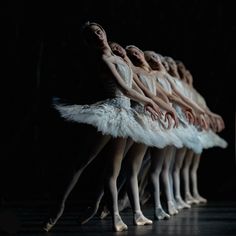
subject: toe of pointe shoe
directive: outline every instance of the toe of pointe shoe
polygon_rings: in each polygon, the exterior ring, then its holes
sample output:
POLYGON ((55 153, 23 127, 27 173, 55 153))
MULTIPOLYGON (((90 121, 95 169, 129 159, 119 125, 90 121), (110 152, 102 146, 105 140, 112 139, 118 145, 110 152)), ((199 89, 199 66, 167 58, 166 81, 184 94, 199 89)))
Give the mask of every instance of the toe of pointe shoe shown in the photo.
POLYGON ((54 224, 48 222, 44 224, 46 225, 43 226, 43 230, 47 232, 48 232, 53 228, 54 224))
POLYGON ((127 231, 128 230, 128 226, 127 225, 124 225, 120 226, 118 227, 119 226, 114 227, 116 226, 113 226, 113 231, 118 232, 127 231))

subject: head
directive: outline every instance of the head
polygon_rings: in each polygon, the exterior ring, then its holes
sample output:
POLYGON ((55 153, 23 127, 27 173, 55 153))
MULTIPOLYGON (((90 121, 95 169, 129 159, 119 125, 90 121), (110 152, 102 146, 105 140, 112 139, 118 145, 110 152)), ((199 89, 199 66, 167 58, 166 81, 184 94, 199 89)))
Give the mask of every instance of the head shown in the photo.
POLYGON ((167 72, 170 70, 169 64, 167 62, 165 57, 163 55, 161 59, 163 65, 167 72))
POLYGON ((106 33, 102 26, 97 23, 93 22, 86 22, 83 27, 82 30, 82 34, 86 43, 89 45, 93 46, 97 48, 100 48, 104 46, 107 42, 107 38, 106 33))
POLYGON ((143 51, 142 51, 137 47, 133 45, 130 45, 126 47, 126 51, 127 55, 128 56, 135 66, 139 66, 145 63, 146 63, 146 62, 143 51))
POLYGON ((123 58, 125 58, 126 55, 126 51, 122 46, 117 43, 113 42, 109 42, 109 45, 114 54, 123 58))
POLYGON ((178 73, 177 66, 173 58, 169 57, 165 57, 165 61, 168 63, 169 67, 169 71, 168 71, 171 75, 176 76, 180 77, 179 76, 178 73))
POLYGON ((156 53, 153 51, 146 51, 144 52, 145 58, 146 60, 153 70, 161 70, 165 69, 162 63, 161 58, 162 56, 160 54, 156 53))
POLYGON ((185 74, 186 70, 186 68, 182 61, 176 60, 175 61, 177 66, 178 74, 180 75, 180 79, 186 82, 185 74))
POLYGON ((189 70, 186 70, 185 72, 185 76, 187 84, 189 84, 191 87, 193 84, 193 79, 192 75, 189 70))

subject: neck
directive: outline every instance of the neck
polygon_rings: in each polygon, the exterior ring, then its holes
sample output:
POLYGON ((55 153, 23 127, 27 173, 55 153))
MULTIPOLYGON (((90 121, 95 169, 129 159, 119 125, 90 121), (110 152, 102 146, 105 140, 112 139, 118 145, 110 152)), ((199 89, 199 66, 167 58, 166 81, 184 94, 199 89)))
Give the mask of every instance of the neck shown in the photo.
POLYGON ((133 64, 127 55, 126 54, 124 58, 123 58, 128 64, 133 66, 133 64))
POLYGON ((100 50, 102 53, 103 54, 107 55, 108 56, 112 55, 112 52, 110 46, 106 43, 105 43, 101 46, 100 50))
POLYGON ((140 67, 146 71, 149 72, 152 70, 150 66, 149 66, 147 62, 143 62, 138 66, 140 67))

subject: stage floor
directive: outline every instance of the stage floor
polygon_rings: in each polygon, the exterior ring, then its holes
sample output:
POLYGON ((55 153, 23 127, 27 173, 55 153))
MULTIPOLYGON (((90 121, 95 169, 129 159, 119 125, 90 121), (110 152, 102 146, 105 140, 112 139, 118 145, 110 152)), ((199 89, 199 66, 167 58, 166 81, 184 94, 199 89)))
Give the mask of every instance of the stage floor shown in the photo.
MULTIPOLYGON (((13 232, 15 226, 19 223, 18 231, 16 235, 23 236, 38 236, 42 235, 59 236, 90 236, 113 235, 129 235, 168 236, 168 235, 195 236, 236 236, 236 202, 210 202, 205 205, 195 205, 190 209, 182 210, 178 215, 174 216, 169 220, 163 221, 154 221, 154 225, 144 226, 132 226, 132 216, 131 209, 121 213, 123 219, 127 224, 129 228, 128 231, 119 233, 113 233, 111 229, 111 217, 101 221, 98 217, 94 217, 90 222, 85 225, 81 226, 77 224, 78 214, 76 207, 73 209, 69 207, 61 218, 51 232, 47 233, 41 230, 42 222, 47 214, 47 207, 42 205, 32 206, 21 206, 16 204, 13 206, 8 206, 4 211, 0 211, 0 228, 9 230, 9 226, 13 232), (2 225, 5 218, 7 226, 2 225)), ((151 206, 148 206, 143 209, 144 214, 151 219, 153 219, 153 210, 151 206)), ((3 229, 2 235, 6 235, 3 229)))

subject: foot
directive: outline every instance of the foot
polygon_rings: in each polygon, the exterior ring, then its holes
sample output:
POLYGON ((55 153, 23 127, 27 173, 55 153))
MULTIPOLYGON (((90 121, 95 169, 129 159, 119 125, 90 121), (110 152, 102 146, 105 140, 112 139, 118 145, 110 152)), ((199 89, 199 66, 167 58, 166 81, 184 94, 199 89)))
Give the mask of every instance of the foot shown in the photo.
POLYGON ((168 211, 169 215, 174 215, 178 214, 178 211, 175 206, 173 201, 168 201, 167 204, 168 211))
POLYGON ((85 224, 91 219, 94 217, 98 210, 99 204, 96 204, 96 205, 89 207, 88 207, 82 217, 78 220, 81 225, 85 224))
POLYGON ((48 232, 53 228, 56 223, 56 221, 55 221, 51 218, 49 218, 49 220, 43 224, 43 230, 47 232, 48 232))
POLYGON ((113 230, 116 232, 120 232, 125 231, 129 228, 128 227, 122 220, 119 214, 115 214, 113 218, 113 230))
POLYGON ((207 199, 206 199, 202 197, 198 194, 197 194, 193 196, 195 200, 196 199, 199 203, 207 203, 207 199))
POLYGON ((176 197, 175 201, 176 200, 177 209, 191 208, 191 205, 190 205, 183 201, 184 200, 180 197, 176 197))
POLYGON ((100 214, 99 215, 100 220, 101 219, 105 219, 110 213, 110 212, 105 205, 104 207, 100 214))
POLYGON ((60 208, 60 210, 56 213, 58 214, 53 215, 56 217, 51 217, 47 220, 44 222, 43 227, 43 231, 44 229, 47 233, 48 232, 52 229, 59 219, 63 213, 64 211, 65 205, 61 205, 60 208))
POLYGON ((134 225, 139 225, 137 226, 145 225, 149 225, 153 224, 152 220, 150 220, 144 216, 142 212, 140 211, 136 212, 134 214, 134 220, 133 218, 134 225))
POLYGON ((170 215, 165 212, 161 207, 157 207, 159 208, 155 208, 155 214, 154 212, 155 216, 154 214, 155 219, 160 220, 165 220, 170 219, 170 215))
POLYGON ((187 194, 186 194, 185 198, 185 202, 190 205, 195 204, 199 204, 200 203, 197 199, 193 198, 193 196, 189 193, 187 194))

